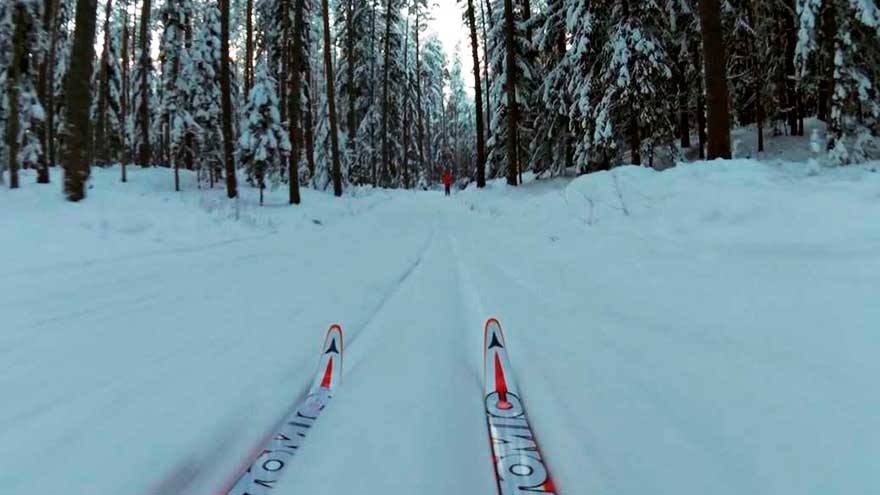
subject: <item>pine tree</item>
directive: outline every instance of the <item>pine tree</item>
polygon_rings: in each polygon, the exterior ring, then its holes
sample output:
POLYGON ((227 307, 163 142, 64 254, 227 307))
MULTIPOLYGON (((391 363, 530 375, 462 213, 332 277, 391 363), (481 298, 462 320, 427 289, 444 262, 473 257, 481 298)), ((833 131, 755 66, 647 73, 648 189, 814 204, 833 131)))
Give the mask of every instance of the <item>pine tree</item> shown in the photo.
POLYGON ((235 165, 233 153, 233 122, 231 68, 229 52, 229 28, 230 0, 221 0, 221 8, 220 23, 221 27, 220 48, 221 60, 220 73, 222 112, 222 127, 224 158, 227 190, 227 196, 231 199, 237 197, 237 181, 235 171, 235 165))
POLYGON ((179 169, 182 164, 186 165, 193 153, 192 141, 197 131, 197 126, 191 110, 191 102, 197 92, 192 84, 195 70, 184 39, 187 18, 192 15, 192 6, 188 0, 167 0, 161 12, 164 29, 160 50, 164 83, 163 99, 160 111, 164 122, 166 140, 174 170, 175 191, 180 191, 179 169))
POLYGON ((404 48, 398 28, 400 23, 400 6, 398 1, 388 0, 385 4, 384 23, 381 106, 381 184, 387 187, 392 186, 399 171, 399 160, 402 155, 402 144, 398 138, 402 136, 401 127, 401 110, 397 97, 402 94, 402 89, 404 73, 401 63, 404 48))
POLYGON ((150 104, 151 96, 150 78, 152 77, 153 70, 150 52, 150 30, 151 0, 142 0, 139 34, 139 44, 136 57, 137 61, 132 74, 132 112, 130 116, 132 133, 132 145, 138 156, 138 162, 141 167, 149 167, 151 160, 151 108, 150 104))
POLYGON ((634 164, 641 164, 644 147, 651 151, 656 143, 667 144, 672 142, 672 123, 668 120, 673 111, 667 104, 674 99, 667 85, 671 75, 667 55, 660 40, 653 34, 659 31, 658 20, 661 13, 648 3, 622 1, 612 7, 608 21, 608 38, 604 44, 594 67, 593 82, 596 93, 596 103, 593 112, 594 129, 592 139, 594 152, 602 156, 610 156, 615 153, 621 136, 625 136, 629 150, 629 161, 634 164))
POLYGON ((474 7, 474 0, 467 0, 466 16, 469 24, 472 57, 473 61, 475 102, 475 115, 477 139, 476 162, 476 175, 477 187, 481 188, 485 186, 486 147, 485 142, 486 133, 484 129, 483 114, 483 100, 480 68, 481 66, 479 58, 479 46, 477 32, 476 17, 474 7))
POLYGON ((424 43, 422 63, 420 77, 422 81, 423 94, 422 103, 425 120, 425 148, 426 163, 418 182, 418 187, 423 188, 438 182, 441 173, 440 166, 443 160, 444 147, 442 145, 444 137, 442 129, 445 124, 444 106, 445 90, 449 74, 446 54, 440 41, 436 35, 431 35, 424 43))
POLYGON ((220 13, 215 4, 207 4, 204 8, 204 16, 194 37, 192 54, 193 86, 198 89, 192 99, 193 116, 198 127, 197 145, 199 150, 195 154, 195 164, 199 173, 206 173, 211 187, 220 176, 223 166, 223 146, 220 74, 221 64, 220 37, 220 13))
POLYGON ((575 138, 570 131, 569 118, 568 113, 573 101, 568 87, 574 75, 566 59, 566 14, 563 0, 552 0, 543 13, 536 18, 539 28, 536 34, 536 44, 541 55, 540 60, 542 67, 543 81, 537 89, 537 98, 536 105, 541 109, 535 112, 535 130, 530 149, 531 155, 530 161, 536 173, 548 171, 553 175, 562 174, 572 163, 572 142, 575 138))
POLYGON ((870 62, 880 60, 880 10, 874 2, 842 0, 798 0, 799 26, 796 59, 801 79, 810 75, 810 62, 817 52, 826 52, 831 76, 827 78, 830 96, 828 100, 828 119, 829 123, 827 148, 832 162, 840 164, 850 163, 855 160, 846 144, 846 137, 854 137, 859 133, 857 124, 860 115, 871 115, 875 119, 880 119, 880 94, 876 82, 880 73, 876 64, 870 62), (821 33, 817 33, 820 22, 824 25, 821 33))
POLYGON ((531 64, 530 53, 532 49, 528 31, 523 22, 524 9, 512 0, 498 0, 500 5, 496 5, 494 10, 496 14, 490 34, 491 46, 490 50, 493 79, 489 95, 490 104, 493 110, 492 137, 488 144, 489 152, 488 160, 492 168, 492 176, 506 175, 508 184, 516 186, 519 182, 520 167, 527 167, 528 153, 528 146, 531 140, 531 130, 527 127, 528 121, 522 117, 530 114, 529 104, 534 88, 532 77, 534 70, 531 64))
POLYGON ((111 27, 112 0, 108 0, 105 6, 103 49, 96 69, 97 90, 96 97, 93 103, 93 119, 95 123, 94 142, 94 159, 96 164, 105 165, 120 158, 122 129, 121 122, 121 110, 122 92, 121 69, 118 63, 120 59, 117 48, 117 39, 119 31, 111 27))
POLYGON ((720 5, 719 0, 700 0, 699 5, 703 46, 703 58, 704 72, 707 100, 707 126, 708 132, 707 159, 724 158, 731 159, 729 95, 726 71, 726 50, 720 17, 720 5))
POLYGON ((37 96, 37 72, 41 54, 42 4, 39 0, 16 0, 7 7, 5 14, 6 18, 2 23, 7 34, 1 44, 0 49, 9 53, 5 71, 6 121, 6 143, 10 188, 19 188, 18 171, 20 167, 29 168, 39 168, 43 151, 38 135, 39 125, 45 117, 44 109, 37 96))
POLYGON ((260 190, 260 203, 263 204, 263 192, 267 181, 276 186, 284 172, 284 166, 291 149, 287 128, 283 124, 280 117, 280 103, 276 91, 277 83, 269 75, 264 61, 257 65, 254 84, 250 92, 249 99, 243 110, 244 119, 241 124, 238 142, 238 160, 249 176, 254 177, 260 190))
POLYGON ((91 96, 89 82, 93 70, 95 29, 97 4, 95 0, 78 0, 75 17, 75 28, 71 53, 71 67, 66 86, 68 119, 66 155, 64 163, 64 189, 67 200, 78 201, 85 198, 85 182, 88 178, 90 169, 88 159, 91 126, 89 114, 91 96))
POLYGON ((328 0, 322 0, 323 29, 324 51, 324 66, 326 81, 326 85, 329 119, 331 146, 332 168, 332 176, 334 188, 334 193, 337 197, 342 195, 342 173, 339 152, 336 108, 334 75, 333 68, 329 12, 328 0))

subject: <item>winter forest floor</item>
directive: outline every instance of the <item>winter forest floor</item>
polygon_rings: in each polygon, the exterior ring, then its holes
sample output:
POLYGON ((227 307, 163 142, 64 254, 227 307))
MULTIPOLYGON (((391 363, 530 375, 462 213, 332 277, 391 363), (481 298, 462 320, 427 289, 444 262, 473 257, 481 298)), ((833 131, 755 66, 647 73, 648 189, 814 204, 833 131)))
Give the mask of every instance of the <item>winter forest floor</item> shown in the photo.
POLYGON ((282 189, 269 194, 266 207, 256 206, 257 191, 246 189, 238 203, 225 200, 221 190, 199 191, 185 174, 182 193, 174 193, 169 169, 130 170, 130 183, 119 184, 117 169, 95 170, 86 202, 64 203, 57 186, 37 187, 26 173, 22 190, 0 190, 0 242, 5 261, 0 271, 0 492, 9 495, 207 493, 225 480, 257 440, 292 406, 311 380, 323 331, 336 321, 346 329, 344 383, 303 444, 278 494, 492 494, 495 490, 482 408, 481 325, 488 315, 500 318, 533 427, 560 494, 859 494, 880 492, 880 395, 877 391, 880 308, 880 163, 829 170, 803 163, 737 161, 689 164, 661 172, 631 166, 572 179, 531 181, 515 191, 495 181, 484 191, 469 189, 446 198, 437 192, 358 190, 341 199, 307 190, 301 207, 287 207, 282 189))

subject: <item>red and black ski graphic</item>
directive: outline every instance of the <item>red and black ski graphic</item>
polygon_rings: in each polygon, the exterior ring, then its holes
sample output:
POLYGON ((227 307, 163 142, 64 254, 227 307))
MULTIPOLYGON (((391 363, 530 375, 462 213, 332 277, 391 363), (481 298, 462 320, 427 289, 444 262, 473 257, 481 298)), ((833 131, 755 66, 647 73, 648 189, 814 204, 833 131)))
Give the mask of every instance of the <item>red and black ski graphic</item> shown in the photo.
POLYGON ((308 393, 292 414, 283 422, 269 439, 249 468, 241 475, 231 489, 224 492, 229 495, 263 495, 269 493, 279 480, 315 421, 326 406, 342 377, 343 333, 340 325, 332 325, 326 334, 317 371, 308 393))
POLYGON ((499 495, 546 493, 555 494, 557 493, 528 421, 519 391, 512 375, 506 349, 506 345, 500 323, 494 317, 486 322, 484 332, 484 400, 489 436, 495 468, 496 478, 499 495))

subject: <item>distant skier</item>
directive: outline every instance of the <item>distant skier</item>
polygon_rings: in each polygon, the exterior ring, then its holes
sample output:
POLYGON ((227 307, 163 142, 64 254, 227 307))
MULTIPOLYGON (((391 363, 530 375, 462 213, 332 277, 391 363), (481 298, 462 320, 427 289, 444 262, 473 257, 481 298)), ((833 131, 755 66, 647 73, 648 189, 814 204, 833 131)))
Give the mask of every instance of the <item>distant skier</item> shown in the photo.
POLYGON ((450 169, 446 169, 442 176, 442 181, 444 185, 445 189, 445 196, 449 196, 451 192, 451 187, 453 179, 450 169))

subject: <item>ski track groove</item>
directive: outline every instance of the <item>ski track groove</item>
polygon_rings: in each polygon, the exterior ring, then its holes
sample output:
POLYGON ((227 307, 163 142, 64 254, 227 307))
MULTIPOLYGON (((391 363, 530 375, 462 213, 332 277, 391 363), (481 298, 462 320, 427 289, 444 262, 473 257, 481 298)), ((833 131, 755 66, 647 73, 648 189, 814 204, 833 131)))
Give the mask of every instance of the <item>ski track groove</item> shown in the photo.
POLYGON ((186 246, 150 251, 137 252, 119 256, 72 261, 27 268, 5 272, 0 272, 0 277, 13 276, 38 275, 49 272, 55 274, 73 270, 79 270, 85 267, 102 266, 129 261, 135 261, 139 263, 143 258, 147 258, 189 253, 201 252, 224 247, 242 242, 265 239, 275 234, 265 234, 263 235, 242 237, 198 245, 186 246))
MULTIPOLYGON (((433 244, 436 232, 436 224, 432 229, 427 239, 420 249, 415 260, 409 264, 397 278, 390 289, 386 291, 372 309, 367 312, 367 316, 363 318, 359 321, 345 326, 348 335, 349 331, 348 328, 356 328, 358 332, 351 332, 351 336, 346 338, 346 348, 350 349, 352 344, 359 340, 360 335, 370 327, 388 304, 402 289, 405 284, 422 264, 425 257, 433 244)), ((354 369, 353 366, 348 369, 354 369)))

